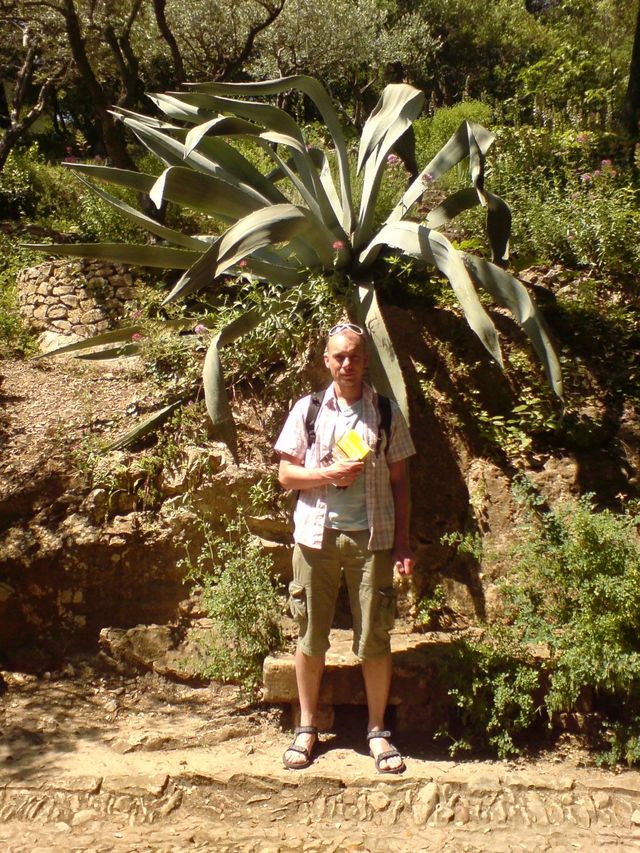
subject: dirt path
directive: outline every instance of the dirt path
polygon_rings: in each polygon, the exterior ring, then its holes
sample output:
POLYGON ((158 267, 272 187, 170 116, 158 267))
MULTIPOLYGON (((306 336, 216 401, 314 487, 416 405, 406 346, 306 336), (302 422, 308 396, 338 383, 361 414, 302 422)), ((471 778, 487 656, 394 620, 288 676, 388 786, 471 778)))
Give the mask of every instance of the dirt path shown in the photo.
POLYGON ((324 738, 321 752, 311 768, 302 772, 285 771, 279 759, 288 741, 278 710, 242 705, 231 688, 212 686, 198 689, 172 684, 152 675, 138 679, 101 675, 86 662, 76 661, 64 677, 41 679, 4 673, 9 686, 0 706, 0 848, 8 853, 42 853, 52 850, 119 853, 199 850, 268 853, 295 851, 452 851, 555 851, 640 849, 640 774, 582 768, 570 760, 515 762, 455 762, 436 757, 432 744, 399 743, 407 756, 408 772, 400 777, 380 777, 352 731, 324 738))

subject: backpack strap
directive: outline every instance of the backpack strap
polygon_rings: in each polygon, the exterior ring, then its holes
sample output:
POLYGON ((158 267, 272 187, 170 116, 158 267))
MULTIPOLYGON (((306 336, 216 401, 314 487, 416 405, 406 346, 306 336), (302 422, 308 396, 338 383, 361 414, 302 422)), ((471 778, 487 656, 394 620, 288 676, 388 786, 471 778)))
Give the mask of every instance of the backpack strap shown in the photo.
POLYGON ((392 411, 390 399, 383 395, 377 394, 377 404, 380 417, 378 432, 378 439, 376 455, 379 455, 381 450, 383 437, 386 436, 386 442, 388 447, 391 430, 392 411))
MULTIPOLYGON (((377 394, 377 406, 380 417, 378 429, 378 439, 376 455, 379 455, 382 445, 383 438, 386 437, 388 447, 391 430, 392 412, 390 399, 382 394, 377 394)), ((324 391, 314 392, 310 395, 310 401, 305 420, 305 425, 307 433, 307 446, 309 449, 314 445, 316 436, 315 425, 324 395, 324 391)))
POLYGON ((308 438, 307 441, 307 446, 309 450, 314 444, 316 435, 315 430, 315 425, 322 402, 324 392, 320 391, 321 392, 313 392, 311 395, 309 405, 306 416, 305 423, 308 438))

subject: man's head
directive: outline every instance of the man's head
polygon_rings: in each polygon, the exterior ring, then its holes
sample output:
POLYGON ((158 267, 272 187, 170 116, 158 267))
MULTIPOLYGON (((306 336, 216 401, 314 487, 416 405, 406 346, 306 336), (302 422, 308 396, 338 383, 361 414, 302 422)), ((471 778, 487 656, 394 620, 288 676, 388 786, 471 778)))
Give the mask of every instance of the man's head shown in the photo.
POLYGON ((360 396, 364 373, 367 366, 368 360, 364 330, 354 324, 348 323, 339 323, 330 330, 324 355, 324 361, 337 387, 350 396, 360 396))

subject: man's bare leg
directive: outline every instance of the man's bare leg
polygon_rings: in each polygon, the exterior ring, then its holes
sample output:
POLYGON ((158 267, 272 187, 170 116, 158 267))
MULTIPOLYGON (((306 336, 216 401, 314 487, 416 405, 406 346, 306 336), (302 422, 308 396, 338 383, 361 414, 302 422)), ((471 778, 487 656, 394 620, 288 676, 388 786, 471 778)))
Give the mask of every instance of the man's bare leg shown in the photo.
MULTIPOLYGON (((384 716, 387 706, 391 682, 392 668, 392 659, 390 653, 382 657, 362 661, 362 668, 368 704, 368 731, 376 730, 380 731, 384 730, 384 716)), ((389 750, 391 746, 387 740, 382 738, 374 738, 369 744, 375 758, 382 752, 389 750)), ((382 770, 400 767, 403 763, 401 758, 395 757, 382 760, 380 766, 382 770)))
MULTIPOLYGON (((315 726, 317 722, 316 717, 319 698, 321 680, 324 668, 325 660, 324 656, 310 656, 305 654, 297 647, 295 655, 295 663, 296 679, 301 712, 300 719, 300 726, 315 726)), ((314 734, 299 734, 295 741, 297 745, 311 750, 316 738, 314 734)), ((304 755, 288 749, 285 754, 285 759, 292 764, 305 764, 304 755)))

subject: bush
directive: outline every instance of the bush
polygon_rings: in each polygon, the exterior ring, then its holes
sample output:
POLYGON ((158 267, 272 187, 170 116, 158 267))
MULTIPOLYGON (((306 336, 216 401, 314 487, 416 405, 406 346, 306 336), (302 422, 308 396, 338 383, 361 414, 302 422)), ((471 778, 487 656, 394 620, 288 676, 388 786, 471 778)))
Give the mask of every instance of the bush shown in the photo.
POLYGON ((465 120, 474 122, 490 127, 493 116, 493 110, 488 104, 475 100, 464 100, 453 106, 436 109, 432 117, 418 119, 413 125, 416 137, 416 150, 418 163, 421 169, 429 162, 457 129, 461 122, 465 120))
POLYGON ((0 233, 0 356, 6 357, 10 355, 25 355, 34 352, 36 348, 35 341, 25 328, 19 313, 16 279, 20 271, 31 263, 37 263, 42 260, 32 253, 18 247, 12 239, 5 235, 0 233))
POLYGON ((189 555, 182 565, 187 568, 187 578, 193 580, 201 590, 207 613, 213 623, 212 638, 204 649, 207 662, 202 671, 204 676, 228 683, 235 683, 249 690, 254 690, 261 681, 263 661, 267 654, 281 646, 283 641, 279 620, 283 607, 283 600, 271 580, 272 561, 251 538, 243 520, 239 518, 234 521, 226 520, 226 536, 216 536, 207 524, 201 525, 205 543, 193 562, 189 555))
POLYGON ((640 694, 640 516, 633 505, 620 515, 608 509, 597 510, 590 495, 541 513, 540 501, 522 480, 518 487, 527 507, 527 521, 516 533, 512 571, 503 583, 506 624, 490 627, 481 641, 464 641, 452 648, 453 660, 447 663, 446 671, 455 705, 453 720, 446 734, 454 733, 452 751, 488 746, 503 756, 519 750, 519 738, 539 720, 552 721, 556 713, 590 710, 591 732, 595 746, 610 745, 600 758, 610 764, 624 759, 628 764, 640 763, 640 716, 637 711, 640 694), (549 657, 536 665, 530 651, 533 645, 544 644, 549 657))
POLYGON ((639 192, 631 174, 611 160, 622 153, 612 144, 609 135, 571 131, 559 133, 542 129, 522 128, 517 131, 501 129, 489 172, 490 187, 511 205, 513 213, 512 245, 514 253, 530 260, 553 262, 560 261, 570 266, 589 267, 608 275, 634 274, 640 261, 640 248, 637 237, 640 227, 639 192))

